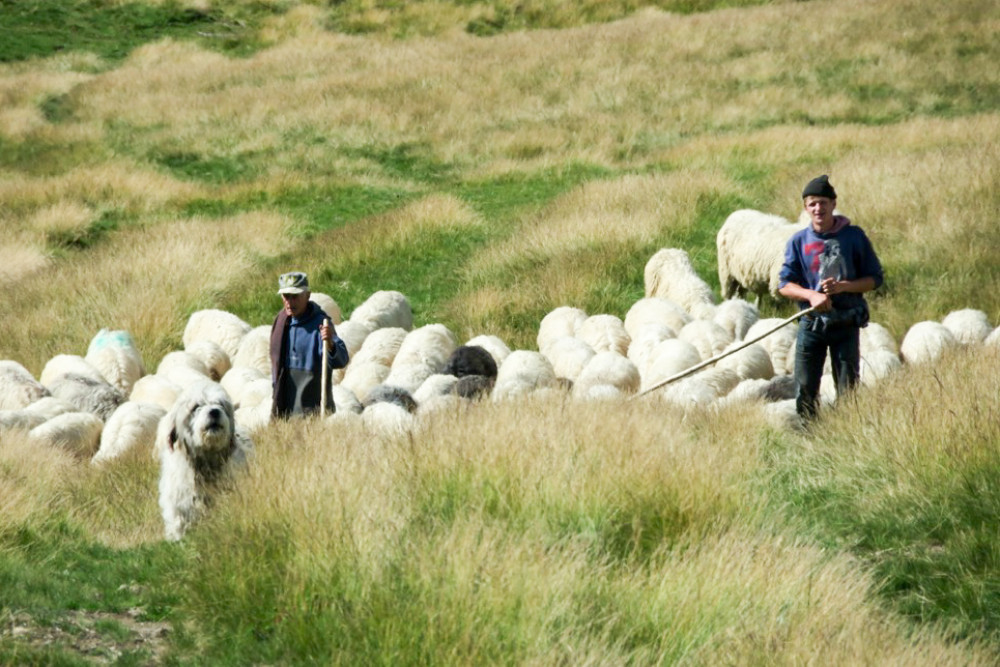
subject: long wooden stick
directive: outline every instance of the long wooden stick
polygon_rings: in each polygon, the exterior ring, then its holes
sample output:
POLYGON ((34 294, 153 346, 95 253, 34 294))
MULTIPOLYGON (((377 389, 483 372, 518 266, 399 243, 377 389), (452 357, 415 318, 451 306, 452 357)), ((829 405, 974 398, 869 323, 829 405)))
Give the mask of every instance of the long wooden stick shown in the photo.
MULTIPOLYGON (((322 364, 323 364, 321 379, 321 405, 320 412, 321 418, 325 417, 328 393, 328 366, 329 344, 327 340, 323 340, 322 364)), ((323 326, 329 327, 330 323, 330 319, 324 319, 323 326)))
POLYGON ((735 353, 765 338, 798 319, 815 311, 815 307, 809 307, 784 320, 766 332, 750 340, 731 350, 728 350, 672 376, 637 394, 632 398, 638 398, 675 381, 688 376, 707 366, 735 353))

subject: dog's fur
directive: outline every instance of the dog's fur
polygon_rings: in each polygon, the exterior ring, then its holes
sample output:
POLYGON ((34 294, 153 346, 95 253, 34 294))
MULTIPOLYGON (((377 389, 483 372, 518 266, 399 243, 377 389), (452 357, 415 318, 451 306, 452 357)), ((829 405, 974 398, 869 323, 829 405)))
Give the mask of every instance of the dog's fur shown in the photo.
POLYGON ((244 465, 253 448, 252 441, 236 428, 233 405, 228 395, 220 385, 206 381, 185 389, 168 412, 160 420, 157 431, 156 447, 160 458, 159 502, 164 522, 166 539, 175 541, 181 539, 190 526, 210 503, 212 492, 233 467, 244 465))

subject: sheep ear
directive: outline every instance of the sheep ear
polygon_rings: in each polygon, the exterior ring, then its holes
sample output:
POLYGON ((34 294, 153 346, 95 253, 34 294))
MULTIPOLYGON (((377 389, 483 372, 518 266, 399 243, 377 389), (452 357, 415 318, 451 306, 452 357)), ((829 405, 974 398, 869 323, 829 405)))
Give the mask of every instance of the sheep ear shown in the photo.
POLYGON ((172 452, 175 448, 175 444, 178 440, 176 427, 171 429, 168 435, 167 440, 167 445, 172 452))

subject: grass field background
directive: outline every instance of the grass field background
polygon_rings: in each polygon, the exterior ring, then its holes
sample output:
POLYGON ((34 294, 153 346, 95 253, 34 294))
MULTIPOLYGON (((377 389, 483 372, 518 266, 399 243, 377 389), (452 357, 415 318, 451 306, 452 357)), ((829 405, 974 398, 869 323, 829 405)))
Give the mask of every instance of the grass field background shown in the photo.
MULTIPOLYGON (((1000 202, 999 10, 989 1, 629 2, 126 2, 28 2, 0 5, 0 354, 37 374, 55 354, 81 354, 101 327, 129 330, 149 367, 177 348, 189 314, 206 307, 229 310, 255 326, 272 321, 276 274, 300 268, 348 314, 376 290, 398 290, 409 297, 416 324, 445 323, 460 340, 495 333, 513 349, 533 349, 541 317, 561 304, 622 317, 643 292, 643 266, 660 247, 683 247, 701 276, 717 290, 715 235, 729 212, 749 207, 795 219, 805 181, 827 172, 840 194, 838 206, 870 235, 886 269, 887 283, 870 298, 874 318, 900 340, 911 325, 963 308, 979 308, 1000 325, 1000 248, 993 229, 1000 202)), ((591 406, 557 401, 483 405, 463 419, 429 421, 411 439, 385 440, 312 422, 270 424, 257 437, 259 456, 248 476, 180 546, 161 543, 154 461, 140 455, 102 471, 4 432, 0 446, 0 664, 80 664, 99 659, 120 664, 834 663, 993 664, 1000 658, 1000 419, 1000 361, 996 347, 957 351, 931 367, 909 368, 826 415, 809 435, 772 430, 752 410, 683 415, 651 401, 591 406), (170 627, 159 641, 133 646, 130 620, 170 627)), ((788 316, 791 304, 765 302, 762 316, 788 316)))

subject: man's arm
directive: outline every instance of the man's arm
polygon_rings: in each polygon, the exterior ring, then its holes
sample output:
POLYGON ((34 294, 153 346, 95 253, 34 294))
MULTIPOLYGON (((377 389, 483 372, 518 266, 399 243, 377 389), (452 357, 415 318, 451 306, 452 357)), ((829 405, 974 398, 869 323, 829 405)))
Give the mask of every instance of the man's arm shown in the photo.
POLYGON ((810 306, 815 308, 819 312, 829 311, 832 307, 832 303, 828 294, 821 292, 808 289, 792 282, 788 282, 778 289, 778 293, 792 300, 808 302, 810 306))

